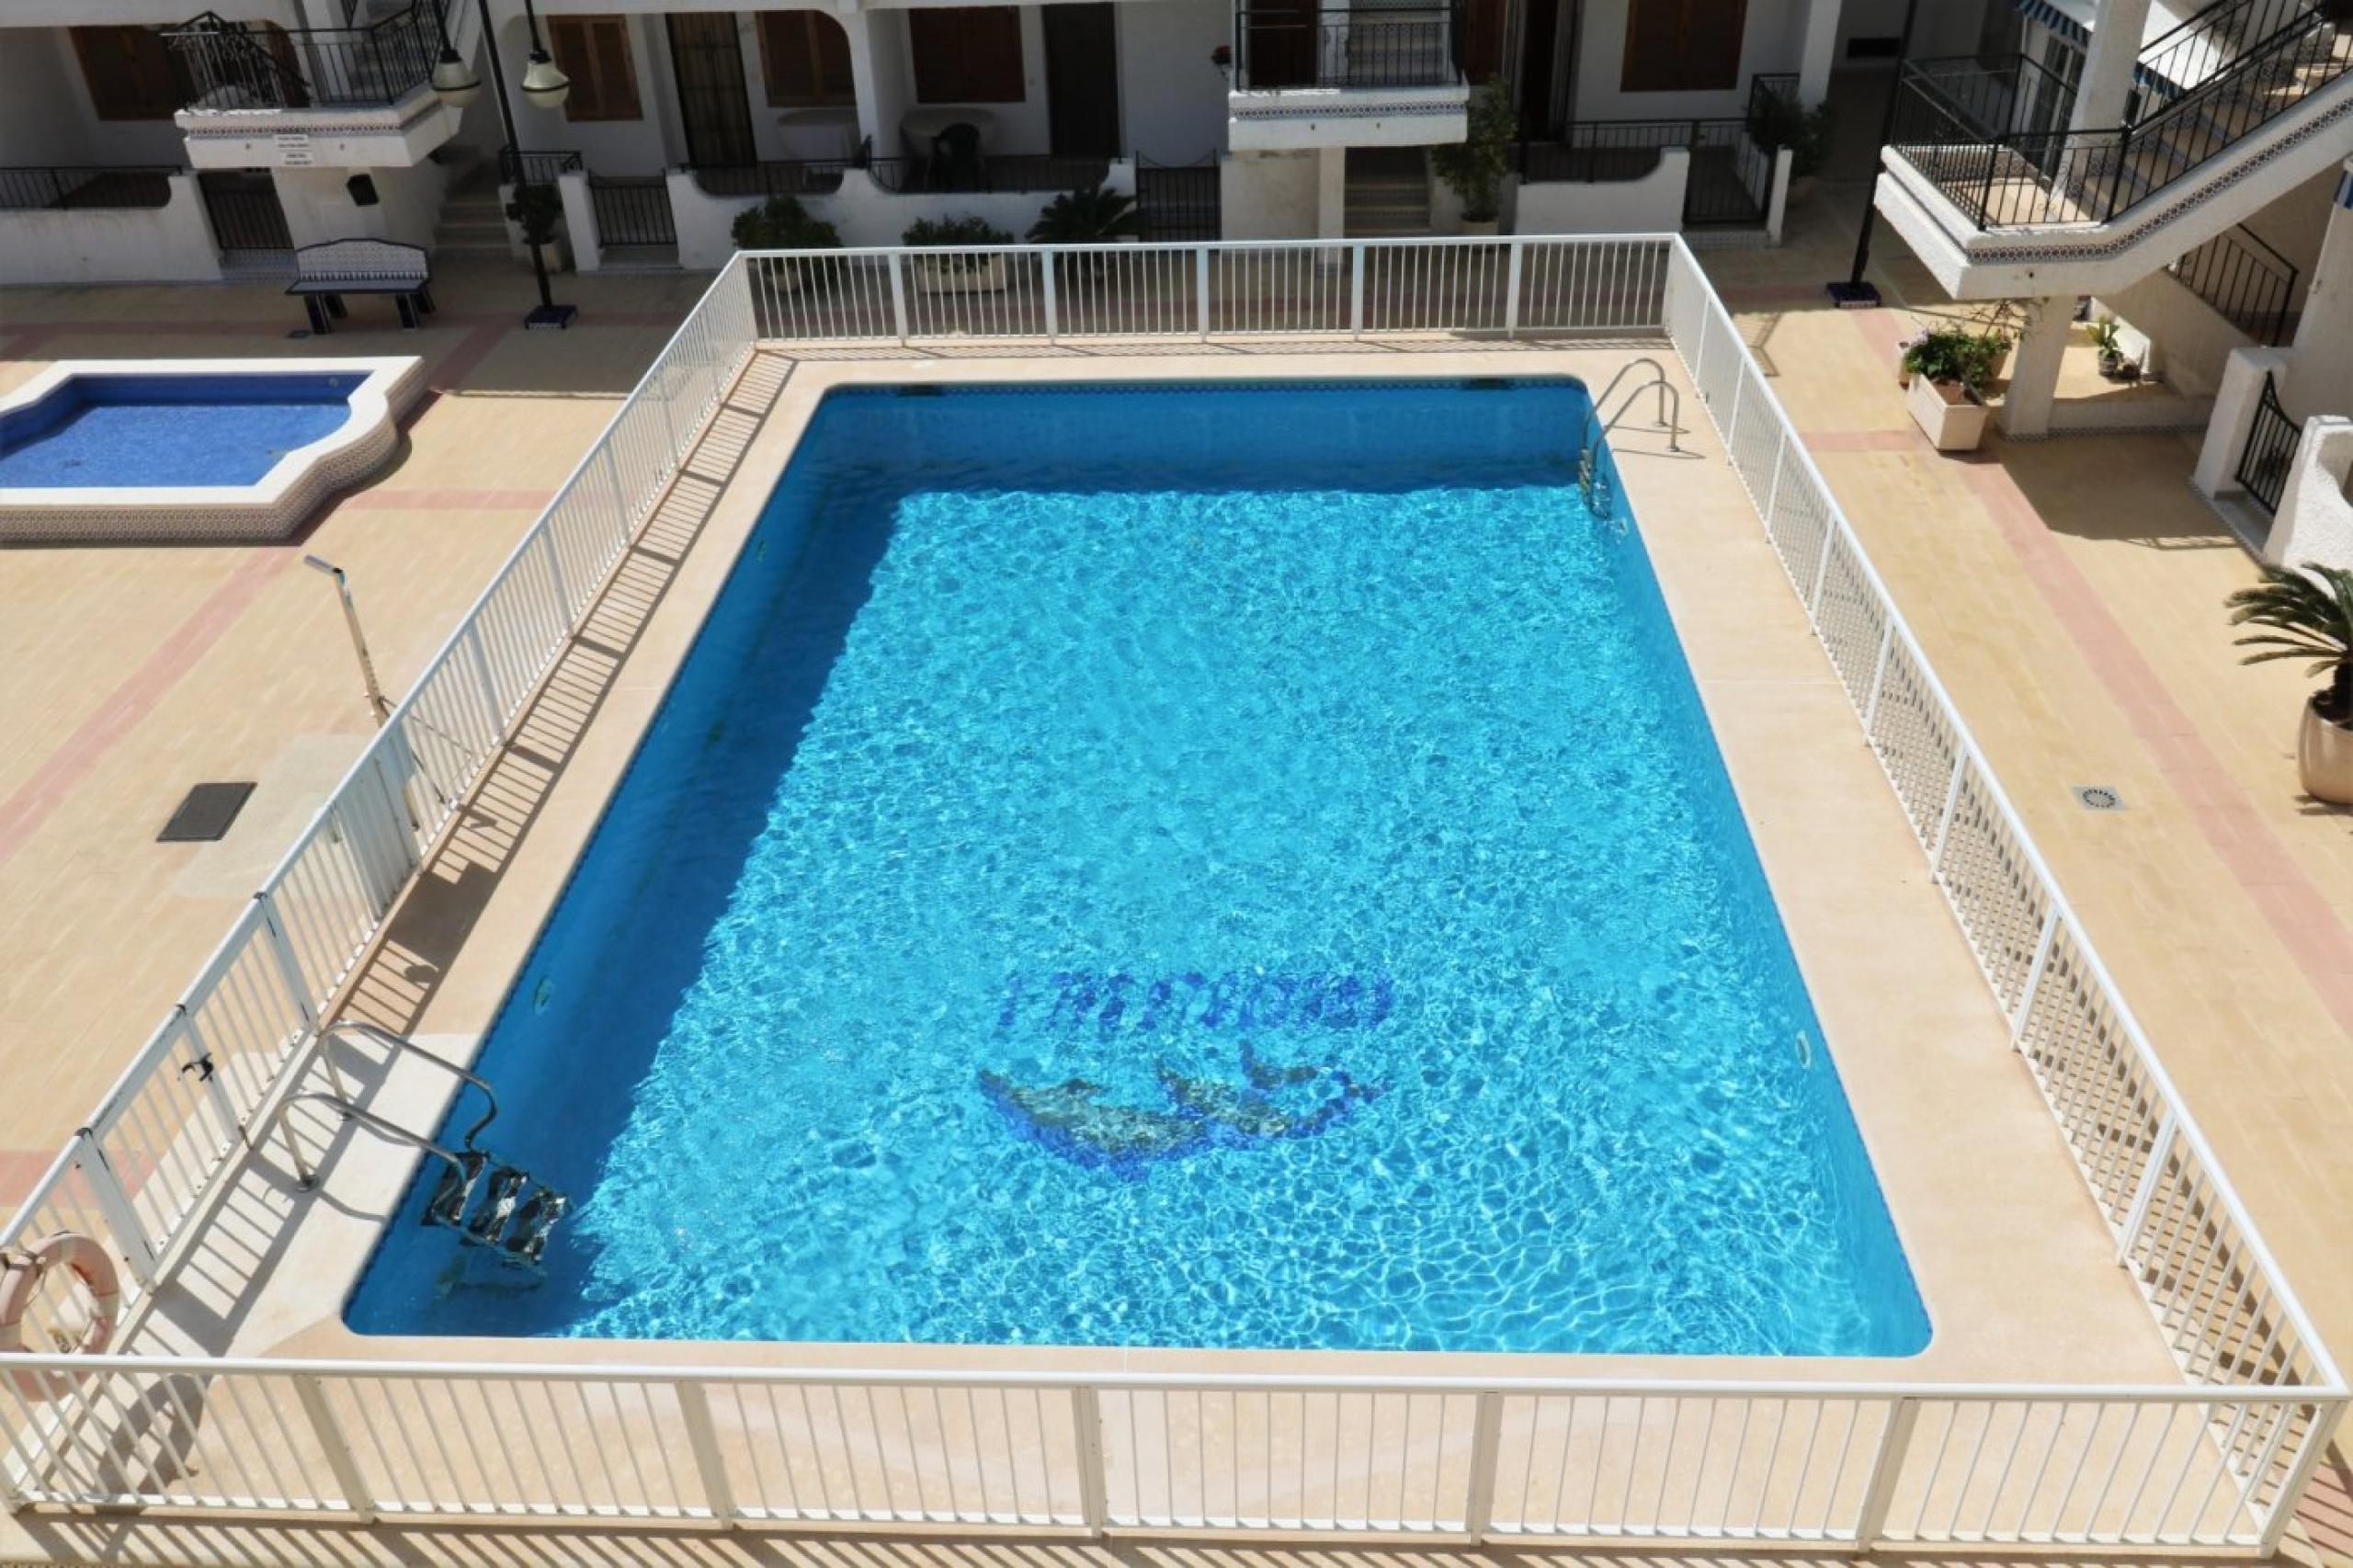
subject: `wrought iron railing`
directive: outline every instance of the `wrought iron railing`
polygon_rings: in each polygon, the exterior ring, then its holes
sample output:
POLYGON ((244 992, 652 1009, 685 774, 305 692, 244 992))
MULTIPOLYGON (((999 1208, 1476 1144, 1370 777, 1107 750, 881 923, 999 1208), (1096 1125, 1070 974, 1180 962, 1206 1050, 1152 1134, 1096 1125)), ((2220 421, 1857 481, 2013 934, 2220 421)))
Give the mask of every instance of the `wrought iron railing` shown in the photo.
POLYGON ((930 157, 874 157, 865 165, 878 187, 889 192, 1041 193, 1095 189, 1108 179, 1110 159, 1053 154, 959 154, 944 152, 930 157))
POLYGON ((699 190, 716 197, 795 197, 833 195, 840 190, 845 172, 862 165, 858 158, 768 160, 748 165, 711 166, 695 165, 689 170, 699 190))
POLYGON ((153 209, 167 205, 171 195, 170 177, 188 171, 173 165, 108 165, 0 167, 0 210, 74 209, 153 209))
POLYGON ((503 147, 499 153, 501 181, 511 186, 554 184, 563 174, 581 171, 585 166, 583 153, 577 150, 519 150, 503 147))
POLYGON ((2065 127, 2073 95, 2055 101, 2021 89, 2029 82, 2025 71, 1995 69, 1977 87, 1955 91, 1966 75, 1948 61, 1904 66, 1891 143, 1976 228, 2102 223, 2165 188, 2353 71, 2353 40, 2316 10, 2303 12, 2188 92, 2131 124, 2103 130, 2071 131, 2065 127))
POLYGON ((1762 223, 1769 205, 1774 160, 1772 152, 1756 144, 1745 119, 1695 119, 1637 121, 1572 121, 1563 125, 1557 140, 1518 142, 1512 152, 1512 166, 1524 183, 1607 183, 1643 179, 1657 167, 1662 151, 1679 147, 1691 153, 1682 218, 1690 225, 1762 223))
POLYGON ((588 183, 599 246, 665 246, 676 244, 676 225, 667 180, 665 176, 615 176, 591 175, 588 183))
POLYGON ((2273 374, 2267 372, 2234 476, 2248 494, 2268 513, 2276 513, 2300 445, 2302 426, 2285 410, 2279 397, 2273 374))
POLYGON ((2315 9, 2310 0, 2217 0, 2143 45, 2135 66, 2135 83, 2139 92, 2138 111, 2127 119, 2144 119, 2224 68, 2249 46, 2269 38, 2315 9))
POLYGON ((1245 0, 1235 11, 1234 85, 1247 90, 1300 87, 1385 87, 1452 85, 1461 79, 1455 62, 1457 14, 1452 5, 1388 6, 1315 10, 1254 6, 1245 0))
POLYGON ((2297 267, 2253 232, 2241 226, 2222 233, 2173 261, 2165 270, 2257 343, 2278 345, 2289 341, 2294 323, 2293 297, 2301 275, 2297 267))
POLYGON ((443 14, 438 0, 415 0, 408 8, 366 27, 289 29, 260 22, 236 22, 208 11, 165 34, 190 108, 203 110, 389 106, 427 86, 444 39, 443 14))

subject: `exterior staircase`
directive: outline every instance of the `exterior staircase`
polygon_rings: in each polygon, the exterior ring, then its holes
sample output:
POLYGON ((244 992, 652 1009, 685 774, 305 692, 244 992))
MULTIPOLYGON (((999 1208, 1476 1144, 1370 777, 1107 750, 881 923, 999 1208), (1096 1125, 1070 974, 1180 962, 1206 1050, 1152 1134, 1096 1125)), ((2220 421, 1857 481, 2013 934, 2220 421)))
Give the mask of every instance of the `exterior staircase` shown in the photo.
POLYGON ((506 260, 510 256, 509 239, 494 165, 485 162, 451 180, 435 232, 434 253, 437 261, 506 260))
POLYGON ((1429 171, 1425 152, 1420 147, 1353 147, 1347 150, 1345 233, 1348 238, 1391 238, 1431 233, 1429 171))
POLYGON ((2068 131, 2074 93, 2034 62, 1928 61, 1905 65, 1875 204, 1949 294, 1959 300, 2107 292, 2127 286, 2206 244, 2340 160, 2353 139, 2353 28, 2330 20, 2335 6, 2274 0, 2221 0, 2143 50, 2131 119, 2118 127, 2068 131))

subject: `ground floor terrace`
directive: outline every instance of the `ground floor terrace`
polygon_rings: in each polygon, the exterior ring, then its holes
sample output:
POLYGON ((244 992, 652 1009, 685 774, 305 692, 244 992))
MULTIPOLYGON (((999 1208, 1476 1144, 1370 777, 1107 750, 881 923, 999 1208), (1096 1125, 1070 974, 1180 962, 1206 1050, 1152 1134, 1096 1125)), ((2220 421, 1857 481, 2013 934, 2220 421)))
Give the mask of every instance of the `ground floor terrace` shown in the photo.
MULTIPOLYGON (((1996 448, 1995 462, 1953 465, 1926 451, 1901 419, 1887 359, 1910 317, 1808 309, 1842 246, 1834 208, 1816 213, 1813 250, 1714 265, 1742 331, 2324 1332, 2342 1339, 2343 1284, 2328 1240, 2344 1176, 2327 1167, 2345 1019, 2327 951, 2347 879, 2308 873, 2346 846, 2336 818, 2305 815, 2245 695, 2212 698, 2245 679, 2291 710, 2293 682, 2198 665, 2119 628, 2120 592, 2170 608, 2184 626, 2247 568, 2194 502, 2150 482, 2146 504, 2205 550, 2157 552, 2145 542, 2148 511, 2116 566, 2089 539, 2063 543, 2039 506, 2081 531, 2115 480, 2110 443, 1996 448), (2214 911, 2242 910, 2220 949, 2241 982, 2204 978, 2179 950, 2217 953, 2214 911), (2100 783, 2124 795, 2128 812, 2087 819, 2062 790, 2100 783), (2245 1087, 2248 1051, 2281 1053, 2260 1078, 2298 1087, 2291 1101, 2245 1087), (2176 907, 2198 910, 2194 937, 2171 928, 2176 907)), ((451 1422, 551 1430, 651 1421, 646 1468, 587 1480, 602 1461, 580 1449, 504 1459, 508 1487, 580 1488, 604 1506, 696 1512, 717 1469, 749 1515, 1084 1517, 1098 1502, 1137 1526, 1348 1517, 1461 1529, 1483 1449, 1508 1468, 1488 1527, 1655 1524, 1680 1508, 1722 1522, 1753 1507, 1840 1520, 1868 1503, 1877 1454, 1900 1419, 1899 1400, 1788 1389, 1760 1405, 1735 1387, 1663 1401, 1585 1392, 1114 1386, 1142 1364, 1001 1367, 1013 1382, 938 1403, 899 1390, 847 1403, 763 1380, 774 1356, 685 1400, 658 1374, 461 1387, 438 1376, 370 1396, 342 1373, 222 1381, 207 1415, 175 1374, 152 1377, 127 1403, 147 1412, 119 1460, 156 1464, 154 1443, 206 1427, 186 1470, 143 1472, 171 1492, 461 1499, 474 1483, 424 1436, 451 1422), (1090 1369, 1112 1447, 1087 1497, 1074 1387, 1090 1369), (347 1477, 309 1434, 318 1400, 360 1469, 347 1477), (1231 1444, 1259 1467, 1246 1480, 1182 1452, 1231 1444), (1595 1480, 1583 1497, 1543 1472, 1552 1464, 1595 1480)), ((334 556, 355 572, 388 685, 403 689, 552 491, 692 292, 635 279, 582 280, 583 327, 563 340, 510 333, 511 275, 487 274, 444 309, 430 347, 439 396, 410 424, 409 461, 288 550, 22 551, 3 557, 31 650, 18 667, 60 664, 44 647, 96 638, 19 722, 51 736, 7 795, 0 879, 51 869, 6 902, 26 958, 10 1017, 62 1021, 12 1050, 45 1091, 12 1098, 19 1200, 367 738, 324 588, 279 576, 301 547, 334 556), (188 780, 247 767, 263 730, 291 762, 210 848, 153 846, 156 821, 188 780), (136 925, 149 937, 136 952, 72 934, 136 925), (123 587, 153 598, 129 631, 123 587), (420 549, 449 552, 447 574, 415 566, 420 549), (220 554, 209 590, 187 565, 220 554), (153 969, 148 990, 125 983, 126 964, 153 969)), ((2147 1383, 2166 1371, 2165 1344, 1923 874, 1920 826, 1853 745, 1854 710, 1886 672, 1828 666, 1746 505, 1766 449, 1695 417, 1709 375, 1687 352, 1675 380, 1696 426, 1691 467, 1644 462, 1639 436, 1624 443, 1627 484, 1930 1301, 1952 1305, 1931 1360, 1905 1369, 1938 1381, 2021 1377, 2147 1383), (1931 1072, 1903 1047, 1933 1037, 1942 1058, 1931 1072), (1781 751, 1786 734, 1818 734, 1804 758, 1781 751)), ((450 1048, 477 1037, 749 518, 726 482, 740 466, 773 460, 818 390, 844 379, 1103 374, 1095 347, 895 342, 818 348, 779 342, 731 387, 710 434, 478 788, 469 818, 361 971, 353 1008, 450 1048)), ((282 1156, 248 1166, 143 1336, 154 1352, 342 1356, 333 1285, 358 1244, 338 1219, 289 1189, 282 1156)), ((1927 1432, 1908 1489, 1884 1500, 1913 1524, 2032 1508, 2046 1483, 1977 1461, 2011 1445, 2021 1467, 2046 1461, 2063 1425, 2120 1465, 2131 1507, 2142 1463, 2164 1458, 2198 1416, 2099 1415, 2095 1400, 2040 1426, 2023 1405, 1915 1410, 1927 1432)), ((1151 374, 1381 374, 1503 363, 1599 377, 1642 347, 1523 347, 1509 361, 1443 338, 1154 347, 1151 374)), ((131 292, 11 297, 12 358, 101 357, 138 335, 142 355, 165 337, 131 292)), ((190 335, 221 353, 224 338, 278 336, 258 319, 278 302, 207 290, 219 324, 190 335)), ((379 1209, 395 1165, 353 1144, 326 1190, 379 1209)), ((37 1551, 85 1553, 84 1526, 39 1511, 19 1517, 37 1551)), ((195 1549, 175 1526, 141 1523, 120 1543, 171 1553, 195 1549)), ((424 1106, 433 1086, 388 1074, 384 1104, 424 1106)), ((2002 1001, 2052 960, 2029 938, 2002 1001)), ((1597 282, 1584 297, 1630 302, 1640 275, 1597 282)), ((1302 311, 1322 268, 1276 291, 1302 311)))

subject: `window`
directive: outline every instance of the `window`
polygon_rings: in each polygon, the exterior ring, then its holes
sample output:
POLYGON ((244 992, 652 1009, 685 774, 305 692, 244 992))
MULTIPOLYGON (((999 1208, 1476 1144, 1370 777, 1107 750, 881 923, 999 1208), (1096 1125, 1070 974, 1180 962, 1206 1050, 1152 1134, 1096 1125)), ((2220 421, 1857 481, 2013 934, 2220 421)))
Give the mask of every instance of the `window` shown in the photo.
POLYGON ((168 119, 182 105, 168 49, 157 30, 132 26, 73 27, 72 37, 97 115, 101 119, 168 119))
POLYGON ((772 107, 847 106, 854 103, 848 38, 841 25, 827 14, 814 11, 774 11, 758 13, 759 43, 767 103, 772 107))
POLYGON ((917 99, 928 103, 1020 102, 1025 97, 1019 18, 1016 7, 923 7, 907 10, 917 99))
POLYGON ((567 120, 634 120, 642 118, 627 17, 608 15, 546 17, 550 45, 557 64, 572 82, 564 108, 567 120))
POLYGON ((1629 92, 1729 90, 1737 86, 1745 0, 1640 0, 1630 7, 1621 74, 1621 90, 1629 92))

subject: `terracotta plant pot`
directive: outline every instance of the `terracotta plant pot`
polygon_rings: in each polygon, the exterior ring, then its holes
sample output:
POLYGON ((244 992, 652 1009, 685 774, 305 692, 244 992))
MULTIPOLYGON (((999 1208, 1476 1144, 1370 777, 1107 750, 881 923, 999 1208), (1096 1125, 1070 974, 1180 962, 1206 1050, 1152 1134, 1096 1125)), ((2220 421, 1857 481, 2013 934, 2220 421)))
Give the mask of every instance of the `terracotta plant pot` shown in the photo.
POLYGON ((1990 410, 1956 381, 1933 381, 1924 376, 1914 376, 1905 394, 1907 409, 1938 451, 1973 450, 1980 444, 1990 410))
POLYGON ((2304 704, 2298 741, 2299 771, 2304 791, 2316 800, 2336 804, 2353 804, 2353 729, 2323 718, 2314 699, 2304 704))

